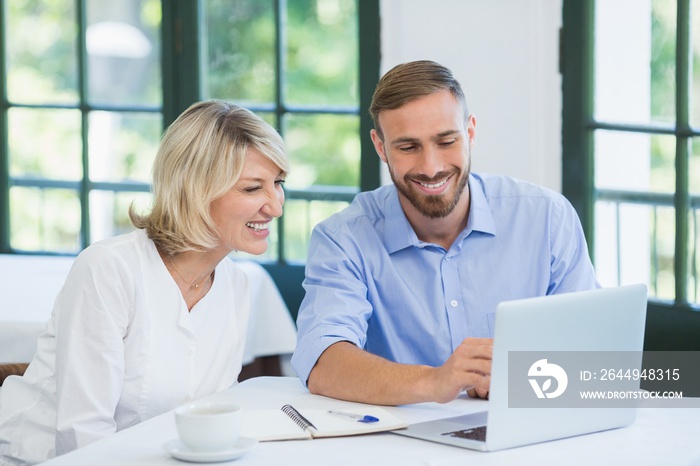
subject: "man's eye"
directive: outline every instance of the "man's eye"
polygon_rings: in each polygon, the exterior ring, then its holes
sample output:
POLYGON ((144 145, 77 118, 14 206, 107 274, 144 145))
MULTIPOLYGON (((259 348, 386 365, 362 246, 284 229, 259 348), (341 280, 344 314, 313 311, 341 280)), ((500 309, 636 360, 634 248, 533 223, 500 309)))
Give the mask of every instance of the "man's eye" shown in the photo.
POLYGON ((415 150, 416 146, 415 145, 411 145, 409 146, 403 146, 399 147, 399 150, 405 152, 409 152, 415 150))
POLYGON ((453 140, 441 141, 438 144, 442 147, 446 147, 450 146, 454 144, 456 140, 455 139, 451 139, 453 140))

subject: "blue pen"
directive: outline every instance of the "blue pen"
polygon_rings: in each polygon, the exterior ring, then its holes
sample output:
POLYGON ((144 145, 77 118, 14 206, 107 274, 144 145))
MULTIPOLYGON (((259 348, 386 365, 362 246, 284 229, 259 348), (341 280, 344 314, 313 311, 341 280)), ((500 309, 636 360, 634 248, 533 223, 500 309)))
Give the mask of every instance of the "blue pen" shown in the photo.
POLYGON ((362 415, 351 413, 346 412, 329 410, 328 413, 334 415, 354 420, 358 422, 368 423, 377 422, 380 420, 376 417, 367 415, 362 415))

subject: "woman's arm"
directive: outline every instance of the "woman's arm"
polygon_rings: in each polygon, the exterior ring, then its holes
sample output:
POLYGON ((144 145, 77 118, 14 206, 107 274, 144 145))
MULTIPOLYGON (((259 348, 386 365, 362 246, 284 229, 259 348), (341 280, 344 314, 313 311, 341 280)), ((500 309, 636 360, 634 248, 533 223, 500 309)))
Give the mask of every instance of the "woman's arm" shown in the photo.
POLYGON ((121 396, 124 371, 124 350, 123 339, 127 332, 133 292, 125 265, 111 250, 97 246, 87 249, 77 258, 56 301, 54 309, 56 321, 56 390, 57 418, 56 455, 67 452, 112 434, 116 431, 115 410, 121 396))

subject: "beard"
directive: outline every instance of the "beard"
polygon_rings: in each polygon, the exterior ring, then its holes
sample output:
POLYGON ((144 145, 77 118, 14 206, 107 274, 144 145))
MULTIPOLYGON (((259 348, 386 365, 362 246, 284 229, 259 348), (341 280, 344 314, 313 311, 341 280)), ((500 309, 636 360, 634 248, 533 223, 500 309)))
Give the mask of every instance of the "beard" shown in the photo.
POLYGON ((429 218, 443 218, 449 215, 454 209, 458 203, 467 184, 468 180, 469 170, 462 172, 456 168, 450 171, 444 171, 437 173, 434 177, 430 178, 424 175, 411 176, 410 174, 406 174, 402 181, 397 180, 390 166, 388 167, 391 179, 399 192, 404 196, 419 213, 429 218), (418 191, 414 186, 413 180, 428 184, 445 179, 449 176, 458 176, 462 174, 454 190, 450 192, 438 195, 426 195, 418 191))

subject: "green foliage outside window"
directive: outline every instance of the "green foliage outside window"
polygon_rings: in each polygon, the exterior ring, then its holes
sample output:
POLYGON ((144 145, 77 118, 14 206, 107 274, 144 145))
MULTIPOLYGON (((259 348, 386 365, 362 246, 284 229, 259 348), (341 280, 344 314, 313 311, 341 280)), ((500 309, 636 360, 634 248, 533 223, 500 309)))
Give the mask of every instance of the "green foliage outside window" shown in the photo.
MULTIPOLYGON (((8 192, 9 247, 14 250, 78 253, 86 236, 91 242, 130 230, 127 209, 133 201, 138 210, 147 209, 151 195, 142 191, 150 180, 150 169, 163 129, 162 108, 162 82, 173 77, 160 75, 160 51, 161 9, 172 6, 157 0, 126 0, 118 2, 59 0, 50 2, 2 1, 5 33, 7 108, 7 157, 10 181, 8 192), (142 52, 122 51, 108 47, 127 40, 101 42, 96 34, 115 26, 131 28, 143 47, 142 52), (80 41, 77 8, 85 8, 85 41, 80 41), (85 54, 81 62, 79 52, 84 44, 85 54), (133 182, 142 188, 130 191, 133 182)), ((285 260, 304 261, 309 233, 314 224, 347 205, 346 201, 294 198, 296 190, 307 191, 317 187, 359 189, 360 167, 358 33, 358 0, 288 0, 280 36, 274 0, 203 0, 204 20, 198 42, 202 53, 202 97, 231 100, 253 109, 284 135, 293 167, 287 183, 290 220, 284 226, 285 260)), ((266 259, 275 260, 278 231, 273 231, 266 259)))

